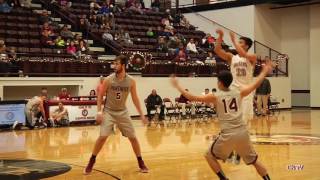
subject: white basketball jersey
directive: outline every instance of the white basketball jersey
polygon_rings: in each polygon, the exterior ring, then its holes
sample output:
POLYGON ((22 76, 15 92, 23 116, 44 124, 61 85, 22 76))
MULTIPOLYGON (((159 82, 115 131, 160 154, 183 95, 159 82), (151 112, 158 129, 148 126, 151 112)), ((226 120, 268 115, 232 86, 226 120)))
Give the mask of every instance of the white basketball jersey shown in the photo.
POLYGON ((226 130, 235 128, 243 126, 245 126, 244 122, 242 120, 242 106, 240 92, 237 88, 232 88, 228 91, 223 91, 219 90, 215 95, 217 98, 216 105, 216 109, 218 117, 220 124, 221 130, 226 130))
POLYGON ((250 84, 253 80, 253 76, 254 68, 250 61, 245 58, 241 57, 238 55, 234 55, 231 62, 231 66, 230 67, 233 78, 233 80, 232 85, 238 88, 242 87, 240 86, 245 86, 250 84))
POLYGON ((42 99, 38 96, 35 96, 29 100, 26 105, 26 109, 34 111, 37 111, 39 106, 40 106, 41 100, 42 99))

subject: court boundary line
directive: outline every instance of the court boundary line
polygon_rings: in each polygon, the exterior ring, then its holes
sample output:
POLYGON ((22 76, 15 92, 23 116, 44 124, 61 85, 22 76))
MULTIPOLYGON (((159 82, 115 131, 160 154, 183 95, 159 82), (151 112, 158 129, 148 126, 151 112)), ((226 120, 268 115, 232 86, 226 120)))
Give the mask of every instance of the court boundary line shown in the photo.
MULTIPOLYGON (((102 170, 97 169, 93 168, 93 170, 107 175, 117 180, 121 180, 122 179, 114 175, 109 173, 102 170)), ((66 164, 73 166, 85 168, 85 166, 75 164, 67 163, 66 164)))

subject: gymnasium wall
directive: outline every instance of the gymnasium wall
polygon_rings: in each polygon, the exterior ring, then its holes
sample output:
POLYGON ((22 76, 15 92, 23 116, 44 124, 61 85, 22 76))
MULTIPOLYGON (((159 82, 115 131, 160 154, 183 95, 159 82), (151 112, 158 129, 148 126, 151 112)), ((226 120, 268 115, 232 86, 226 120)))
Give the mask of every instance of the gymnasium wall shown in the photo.
MULTIPOLYGON (((55 96, 61 87, 68 87, 71 91, 71 95, 88 95, 91 89, 95 89, 98 82, 98 78, 71 78, 67 77, 63 78, 35 78, 30 77, 26 78, 0 78, 0 97, 5 100, 24 99, 39 94, 41 87, 45 86, 48 88, 50 96, 55 96)), ((157 78, 134 76, 137 82, 138 92, 142 102, 150 93, 152 89, 156 89, 161 97, 168 97, 174 100, 174 98, 179 96, 179 93, 170 86, 168 78, 157 78)), ((280 107, 283 108, 291 108, 291 96, 286 92, 290 91, 290 80, 287 78, 277 77, 279 78, 269 78, 272 86, 272 94, 277 100, 281 102, 280 107)), ((211 78, 180 78, 181 84, 195 94, 201 94, 205 88, 216 88, 217 78, 211 78)), ((128 107, 133 115, 137 114, 136 110, 131 102, 131 98, 129 96, 128 107)))
MULTIPOLYGON (((240 7, 218 10, 214 10, 198 12, 200 14, 205 17, 218 23, 234 31, 243 36, 247 36, 254 39, 254 16, 255 10, 254 6, 244 6, 240 7)), ((187 13, 183 15, 189 20, 191 24, 197 27, 201 30, 207 33, 210 33, 215 36, 215 32, 217 28, 221 28, 222 27, 202 17, 197 15, 197 13, 187 13)), ((232 44, 229 36, 229 32, 225 29, 225 42, 230 45, 232 44)))
MULTIPOLYGON (((309 79, 310 81, 310 73, 305 73, 310 71, 310 60, 309 55, 310 35, 310 28, 309 23, 310 19, 309 14, 309 6, 302 6, 300 7, 289 8, 280 10, 281 12, 282 25, 281 23, 281 37, 282 35, 281 44, 281 52, 289 55, 290 59, 289 64, 289 71, 291 71, 291 90, 309 90, 310 88, 309 79)), ((310 106, 310 93, 292 93, 292 98, 293 106, 310 106)))
POLYGON ((311 107, 320 107, 320 79, 319 81, 320 73, 320 43, 320 5, 316 5, 318 6, 314 6, 310 7, 310 50, 310 89, 311 107))
POLYGON ((281 12, 277 10, 270 10, 269 5, 258 5, 260 6, 255 6, 254 25, 254 36, 255 40, 260 42, 278 51, 282 50, 281 49, 281 20, 280 16, 281 12))

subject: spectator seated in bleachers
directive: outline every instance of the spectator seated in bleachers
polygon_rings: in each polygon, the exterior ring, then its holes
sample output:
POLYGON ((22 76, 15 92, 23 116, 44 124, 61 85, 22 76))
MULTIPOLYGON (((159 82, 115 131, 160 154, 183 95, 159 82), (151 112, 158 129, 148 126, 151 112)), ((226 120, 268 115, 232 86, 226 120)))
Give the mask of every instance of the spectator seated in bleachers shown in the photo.
POLYGON ((175 35, 175 36, 170 37, 168 43, 167 42, 168 48, 170 53, 174 53, 179 47, 179 44, 182 43, 181 39, 177 38, 179 37, 175 35))
POLYGON ((165 34, 162 27, 161 26, 157 26, 157 29, 155 33, 155 37, 158 38, 161 36, 165 36, 165 34))
POLYGON ((42 45, 45 47, 47 47, 51 48, 55 46, 55 44, 54 40, 52 36, 50 36, 50 31, 46 30, 43 30, 42 33, 41 40, 40 40, 42 45))
POLYGON ((65 42, 63 38, 59 35, 55 40, 55 44, 57 48, 65 48, 66 43, 65 42))
POLYGON ((69 45, 68 45, 66 50, 68 54, 70 54, 77 58, 78 57, 76 53, 77 53, 77 49, 75 45, 74 41, 71 41, 69 45))
POLYGON ((74 41, 74 43, 77 47, 79 44, 79 42, 83 40, 80 34, 75 34, 74 39, 73 37, 74 41))
POLYGON ((50 26, 48 22, 45 22, 42 27, 41 31, 43 34, 45 30, 46 32, 48 35, 48 36, 52 37, 56 36, 55 35, 54 31, 51 25, 50 26))
POLYGON ((204 36, 201 43, 201 47, 205 49, 213 49, 214 47, 215 38, 212 36, 211 35, 209 32, 208 34, 205 35, 207 36, 204 36))
POLYGON ((110 32, 110 28, 107 28, 102 35, 102 38, 105 40, 111 40, 112 41, 113 40, 113 36, 110 32))
POLYGON ((97 11, 97 16, 100 16, 98 17, 103 16, 107 16, 110 12, 109 6, 104 2, 103 4, 102 2, 102 4, 98 12, 97 11))
POLYGON ((192 37, 187 45, 187 49, 186 47, 188 53, 193 53, 198 54, 198 51, 195 43, 193 38, 192 37))
POLYGON ((61 30, 60 32, 60 36, 61 35, 63 39, 68 40, 69 39, 70 40, 74 38, 74 35, 73 34, 69 29, 67 25, 64 25, 61 30))
POLYGON ((161 21, 162 25, 166 27, 167 26, 171 26, 169 19, 167 16, 164 16, 161 21))
POLYGON ((0 13, 10 13, 12 9, 11 5, 10 7, 6 0, 0 0, 0 13))
POLYGON ((162 101, 162 99, 157 93, 155 89, 153 89, 151 94, 147 97, 146 101, 147 115, 149 119, 150 122, 152 118, 151 115, 151 110, 155 110, 156 109, 158 113, 159 112, 158 109, 160 109, 159 120, 164 120, 164 109, 165 107, 162 101))
POLYGON ((161 52, 167 53, 168 51, 168 49, 166 41, 164 37, 159 37, 158 41, 158 45, 157 49, 160 53, 161 52))
POLYGON ((169 38, 170 37, 174 35, 174 30, 172 26, 165 26, 163 33, 165 36, 169 38))
POLYGON ((83 41, 85 40, 81 40, 80 39, 79 44, 77 48, 77 56, 80 57, 81 57, 86 55, 89 49, 88 48, 85 42, 83 41))
POLYGON ((62 102, 60 102, 59 101, 58 106, 54 111, 50 113, 50 117, 51 116, 49 120, 52 126, 55 127, 56 124, 61 125, 68 125, 69 123, 68 109, 65 107, 64 106, 62 102))
POLYGON ((147 32, 146 33, 147 36, 151 38, 155 37, 155 33, 153 31, 152 27, 149 27, 147 32))
POLYGON ((94 15, 90 15, 89 20, 90 26, 89 24, 90 28, 100 28, 101 24, 101 21, 98 20, 97 15, 93 14, 94 15))
POLYGON ((175 57, 175 61, 178 62, 186 62, 187 60, 187 54, 184 46, 182 43, 178 46, 180 47, 176 50, 175 57))

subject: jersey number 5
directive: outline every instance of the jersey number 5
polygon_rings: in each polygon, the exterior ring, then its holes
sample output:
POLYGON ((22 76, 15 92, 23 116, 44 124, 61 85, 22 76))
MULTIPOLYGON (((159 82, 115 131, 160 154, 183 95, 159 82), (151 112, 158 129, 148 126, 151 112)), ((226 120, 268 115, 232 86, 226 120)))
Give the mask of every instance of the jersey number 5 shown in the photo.
POLYGON ((226 114, 230 112, 230 110, 234 110, 232 111, 236 112, 238 111, 238 107, 237 102, 235 98, 232 98, 232 100, 227 102, 225 99, 222 100, 224 105, 224 109, 226 114))
POLYGON ((121 94, 122 93, 118 92, 116 94, 116 100, 121 100, 121 94))

